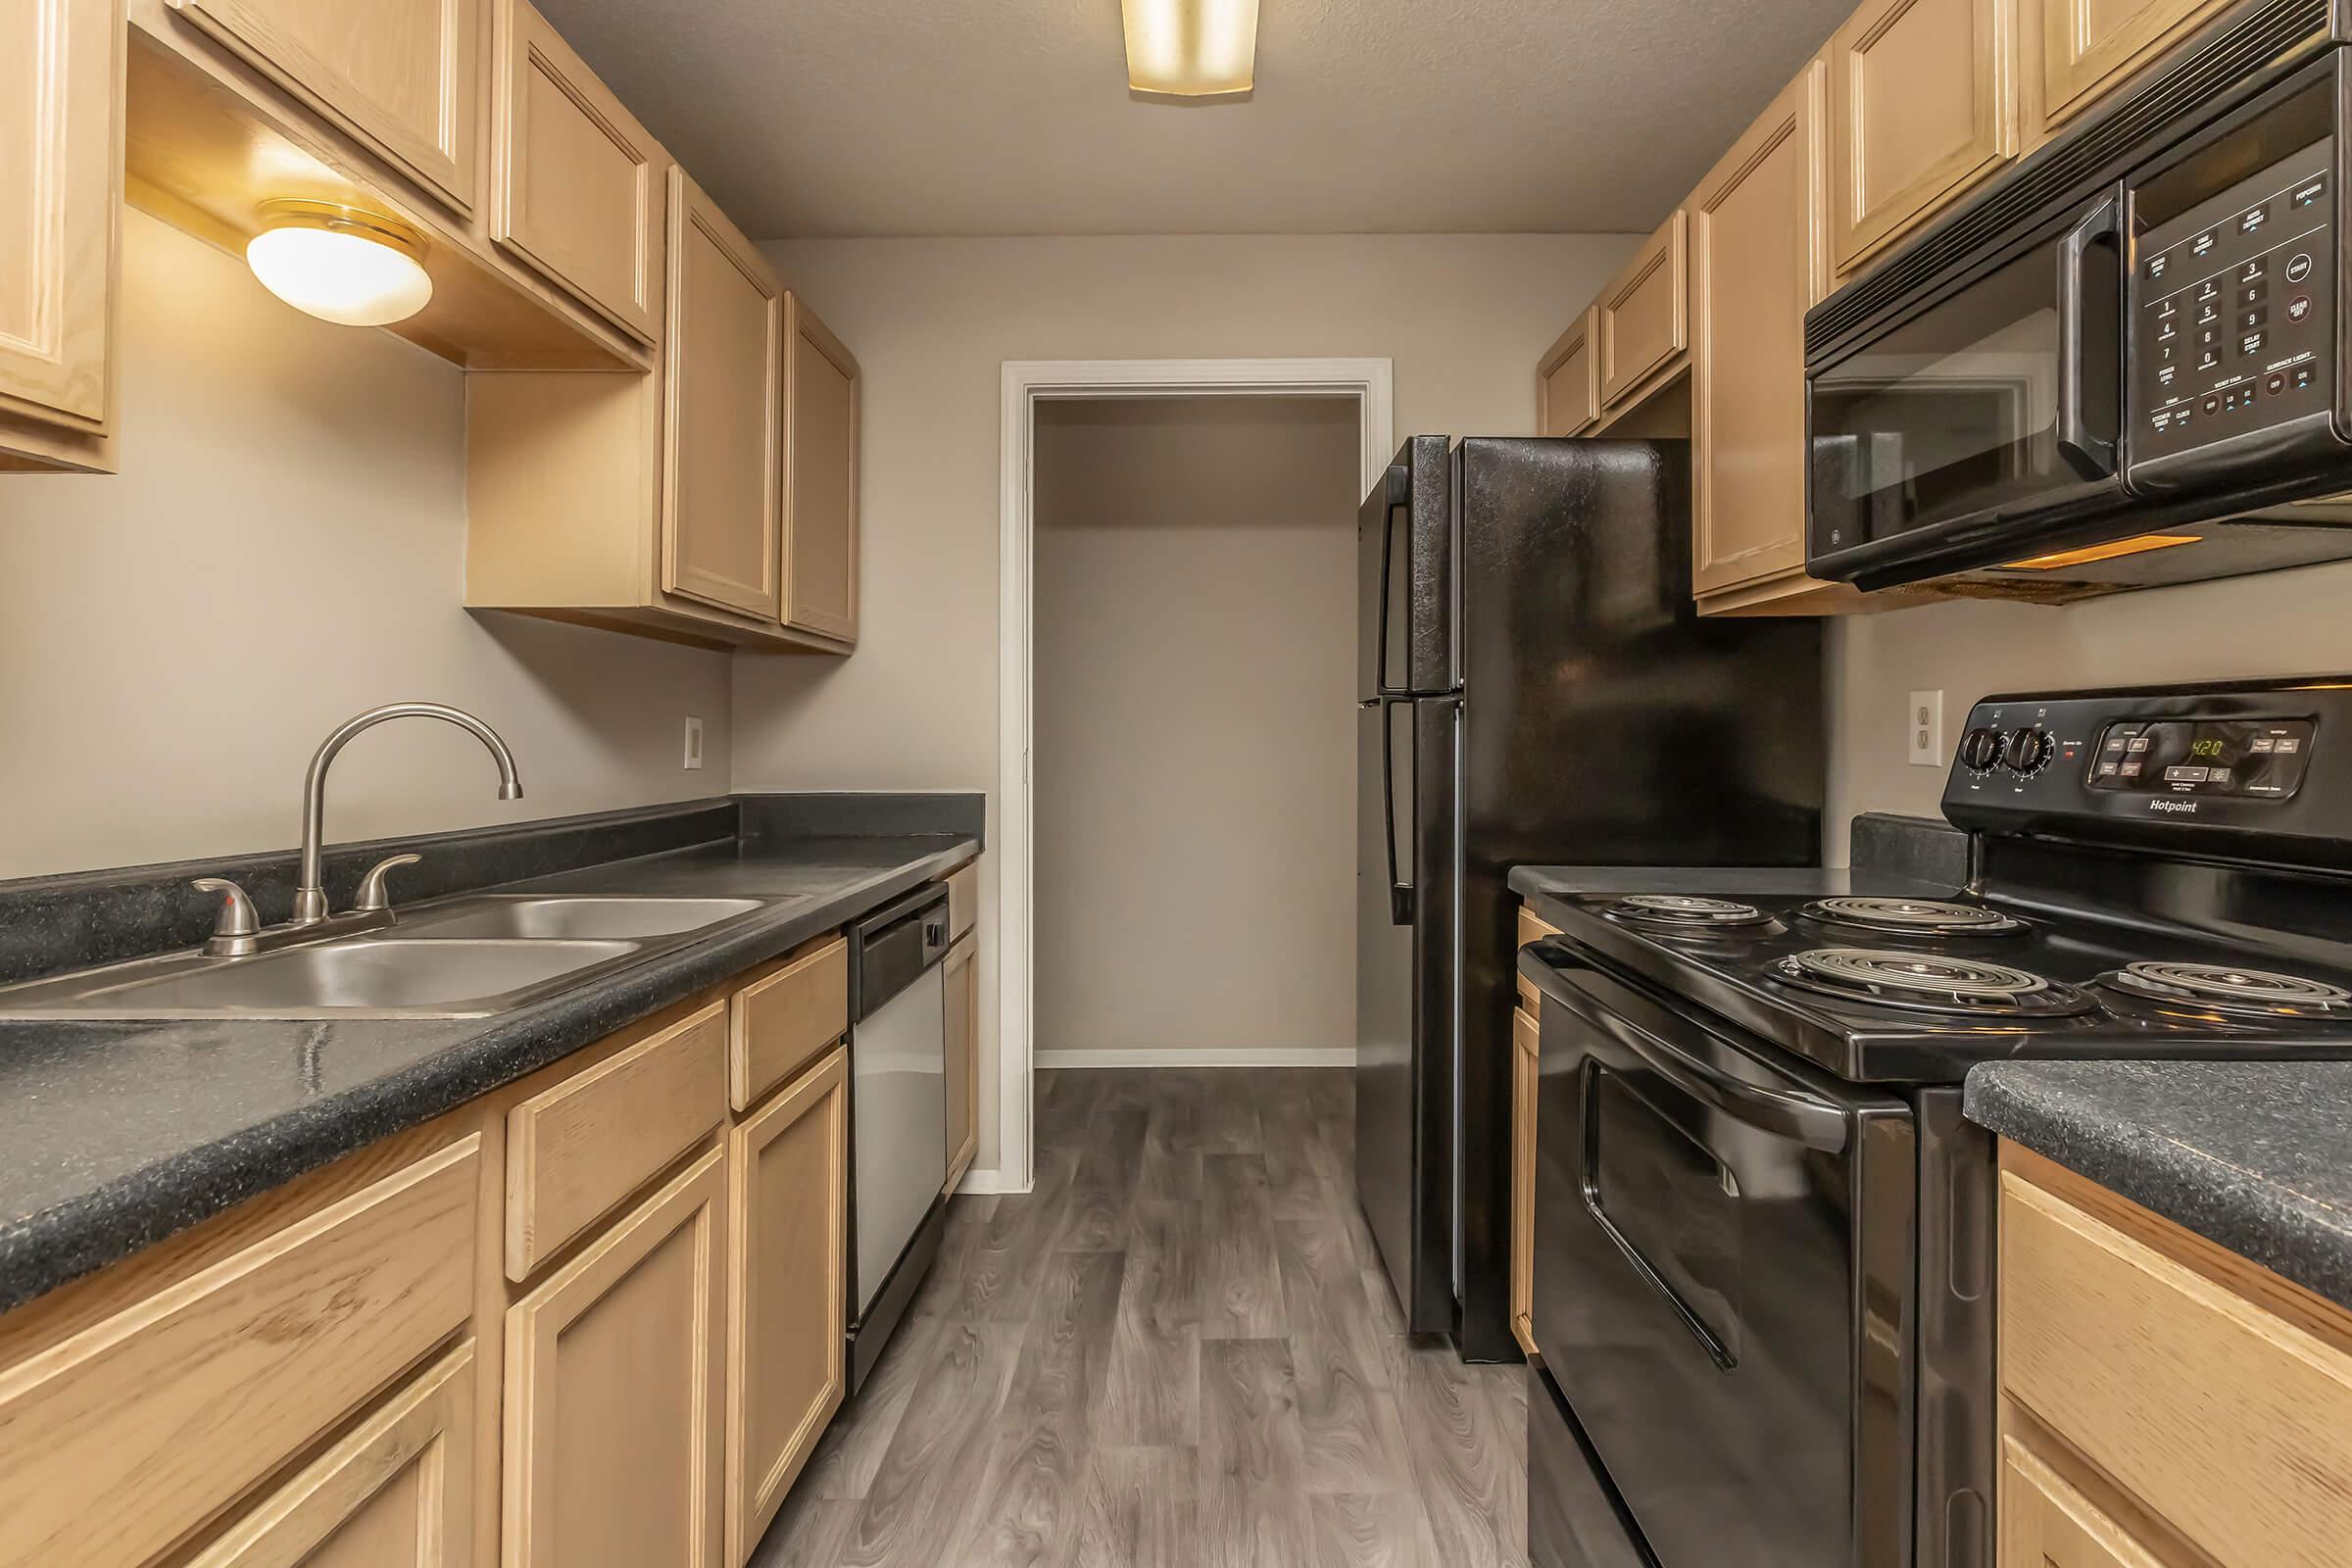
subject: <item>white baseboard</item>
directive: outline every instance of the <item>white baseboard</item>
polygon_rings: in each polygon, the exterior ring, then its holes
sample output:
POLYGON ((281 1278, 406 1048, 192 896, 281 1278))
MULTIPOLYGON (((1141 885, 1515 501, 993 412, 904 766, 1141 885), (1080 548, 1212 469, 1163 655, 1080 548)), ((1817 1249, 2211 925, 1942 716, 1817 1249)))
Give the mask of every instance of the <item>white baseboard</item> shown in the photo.
POLYGON ((1169 1067, 1353 1067, 1357 1055, 1353 1047, 1305 1047, 1213 1048, 1161 1048, 1127 1050, 1039 1050, 1034 1056, 1035 1067, 1042 1070, 1060 1069, 1169 1067))
POLYGON ((1014 1186, 1005 1182, 1002 1172, 995 1168, 974 1167, 967 1170, 956 1190, 958 1196, 982 1196, 1011 1193, 1026 1193, 1031 1189, 1026 1186, 1014 1186))

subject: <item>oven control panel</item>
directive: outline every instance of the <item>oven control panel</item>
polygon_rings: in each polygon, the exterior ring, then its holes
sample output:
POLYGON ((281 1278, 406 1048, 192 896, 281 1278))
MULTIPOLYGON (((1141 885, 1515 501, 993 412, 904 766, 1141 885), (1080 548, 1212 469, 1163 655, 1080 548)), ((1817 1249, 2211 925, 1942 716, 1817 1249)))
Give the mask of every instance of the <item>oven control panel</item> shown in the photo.
POLYGON ((2352 760, 2328 756, 2352 748, 2352 675, 2290 680, 1986 698, 1972 710, 1953 761, 1941 804, 1953 824, 1981 833, 2039 835, 2117 844, 2163 845, 2179 851, 2274 858, 2284 863, 2352 865, 2352 760))
POLYGON ((2129 298, 2131 382, 2127 411, 2128 438, 2134 465, 2329 411, 2332 399, 2336 234, 2332 139, 2323 139, 2264 168, 2135 236, 2129 298))

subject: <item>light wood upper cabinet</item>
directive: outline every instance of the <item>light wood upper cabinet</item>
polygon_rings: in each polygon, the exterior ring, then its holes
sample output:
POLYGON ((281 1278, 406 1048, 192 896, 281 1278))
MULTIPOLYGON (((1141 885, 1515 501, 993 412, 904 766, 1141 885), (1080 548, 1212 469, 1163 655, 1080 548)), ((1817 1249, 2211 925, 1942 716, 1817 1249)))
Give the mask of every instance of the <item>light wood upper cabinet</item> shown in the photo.
POLYGON ((1538 367, 1539 433, 1546 437, 1575 436, 1589 427, 1599 415, 1599 394, 1596 357, 1592 351, 1596 311, 1589 307, 1544 355, 1538 367))
POLYGON ((481 0, 168 0, 182 17, 318 114, 405 172, 461 214, 471 214, 480 181, 478 66, 482 37, 481 0))
POLYGON ((1879 252, 2003 165, 2014 154, 2014 0, 1867 0, 1832 36, 1823 52, 1828 71, 1831 225, 1834 267, 1842 274, 1879 252))
POLYGON ((2022 155, 2117 88, 2166 49, 2227 8, 2232 0, 2019 0, 2018 38, 2022 155))
POLYGON ((664 588, 673 593, 770 620, 778 619, 784 318, 784 292, 761 256, 680 168, 670 174, 669 274, 662 488, 664 588))
POLYGON ((470 1341, 435 1364, 201 1552, 187 1568, 467 1568, 473 1563, 475 1366, 470 1341))
POLYGON ((112 373, 122 166, 125 29, 120 5, 106 0, 0 0, 0 101, 12 111, 0 119, 0 467, 59 466, 99 468, 112 466, 104 441, 112 421, 112 373))
POLYGON ((1642 245, 1601 293, 1594 306, 1593 350, 1597 358, 1598 398, 1603 409, 1614 408, 1637 393, 1648 390, 1652 379, 1668 369, 1689 347, 1687 214, 1679 210, 1642 245))
POLYGON ((1532 1322, 1532 1299, 1536 1165, 1537 1099, 1540 1081, 1540 1027, 1537 1015, 1520 1006, 1513 1011, 1512 1182, 1509 1276, 1511 1328, 1524 1352, 1537 1354, 1532 1322))
POLYGON ((858 564, 859 368, 854 356, 796 294, 787 294, 785 344, 784 534, 786 557, 785 621, 790 626, 846 642, 855 642, 858 624, 858 564))
POLYGON ((510 1309, 506 1320, 504 1568, 717 1568, 722 1552, 724 1152, 712 1150, 612 1227, 510 1309))
POLYGON ((843 1397, 846 1347, 848 1126, 847 1053, 839 1047, 730 1134, 728 1441, 726 1470, 727 1564, 741 1568, 782 1503, 843 1397))
POLYGON ((490 235, 641 342, 655 342, 662 325, 661 233, 666 159, 647 131, 525 0, 498 0, 495 177, 490 235))
POLYGON ((946 1178, 942 1190, 952 1195, 974 1159, 977 1146, 978 979, 975 937, 967 935, 956 942, 943 962, 946 1009, 945 1102, 946 1178))
POLYGON ((1806 466, 1803 317, 1828 289, 1821 129, 1825 90, 1823 67, 1809 65, 1702 180, 1689 200, 1691 270, 1694 588, 1698 595, 1801 571, 1805 553, 1806 466))

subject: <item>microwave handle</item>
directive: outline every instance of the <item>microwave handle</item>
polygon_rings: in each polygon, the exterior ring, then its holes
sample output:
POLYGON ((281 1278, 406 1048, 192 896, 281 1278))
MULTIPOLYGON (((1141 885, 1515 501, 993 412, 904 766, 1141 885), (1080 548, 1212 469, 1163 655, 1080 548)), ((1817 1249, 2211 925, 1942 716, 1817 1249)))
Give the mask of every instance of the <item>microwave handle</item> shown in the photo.
POLYGON ((2085 318, 2084 277, 2090 247, 2099 241, 2121 242, 2120 202, 2111 192, 2075 224, 2058 241, 2057 316, 2058 319, 2058 367, 2055 428, 2056 445, 2061 458, 2084 479, 2100 479, 2115 474, 2118 461, 2117 441, 2091 431, 2084 414, 2086 336, 2092 325, 2085 318))

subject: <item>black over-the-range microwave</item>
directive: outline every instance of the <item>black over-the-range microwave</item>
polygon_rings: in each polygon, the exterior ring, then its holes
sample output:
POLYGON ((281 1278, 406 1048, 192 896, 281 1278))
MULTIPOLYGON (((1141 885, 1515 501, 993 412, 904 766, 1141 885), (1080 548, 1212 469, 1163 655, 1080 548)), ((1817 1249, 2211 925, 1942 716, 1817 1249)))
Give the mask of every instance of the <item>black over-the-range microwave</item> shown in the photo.
POLYGON ((1806 315, 1809 573, 1873 589, 1936 579, 1964 593, 2050 602, 2352 558, 2352 310, 2345 304, 2343 248, 2352 97, 2352 0, 2249 0, 2175 48, 2124 95, 2099 107, 1866 274, 1822 301, 1806 315))

